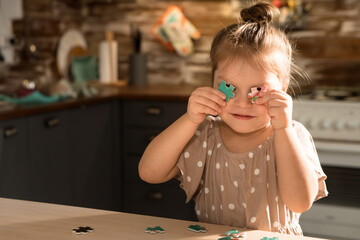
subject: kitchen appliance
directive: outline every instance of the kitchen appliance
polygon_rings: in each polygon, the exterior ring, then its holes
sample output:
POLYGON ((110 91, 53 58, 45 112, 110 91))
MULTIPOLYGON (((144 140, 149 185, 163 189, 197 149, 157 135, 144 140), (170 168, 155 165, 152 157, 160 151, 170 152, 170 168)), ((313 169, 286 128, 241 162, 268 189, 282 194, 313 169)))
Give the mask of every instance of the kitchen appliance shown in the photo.
POLYGON ((324 171, 328 178, 326 182, 329 193, 328 196, 315 202, 311 209, 300 216, 300 223, 306 236, 324 237, 332 239, 360 239, 360 122, 360 91, 354 90, 349 90, 319 89, 294 100, 293 119, 302 123, 309 131, 313 137, 320 161, 324 171))

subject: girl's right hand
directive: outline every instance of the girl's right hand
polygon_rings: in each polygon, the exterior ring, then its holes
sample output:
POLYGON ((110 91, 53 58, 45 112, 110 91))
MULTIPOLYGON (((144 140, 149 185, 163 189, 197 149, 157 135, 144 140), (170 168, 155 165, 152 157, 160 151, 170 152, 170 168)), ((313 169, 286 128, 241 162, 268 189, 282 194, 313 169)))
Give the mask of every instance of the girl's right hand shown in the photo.
POLYGON ((200 87, 193 91, 188 101, 187 112, 187 117, 196 124, 200 124, 205 118, 207 114, 213 115, 217 115, 221 112, 223 107, 226 106, 226 95, 220 91, 216 89, 209 87, 200 87))

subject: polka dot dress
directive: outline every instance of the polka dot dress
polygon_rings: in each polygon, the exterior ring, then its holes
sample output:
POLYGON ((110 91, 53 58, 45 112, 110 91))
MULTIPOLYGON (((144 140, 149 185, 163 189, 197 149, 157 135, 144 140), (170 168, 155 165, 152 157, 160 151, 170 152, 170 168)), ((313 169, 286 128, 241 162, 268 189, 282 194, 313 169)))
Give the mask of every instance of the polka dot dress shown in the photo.
MULTIPOLYGON (((237 227, 255 229, 298 235, 303 235, 299 222, 300 214, 292 212, 284 204, 279 193, 276 172, 275 152, 272 135, 260 145, 251 151, 243 153, 230 153, 225 147, 220 136, 220 120, 213 121, 205 120, 188 143, 180 157, 177 164, 182 174, 179 178, 182 187, 187 195, 187 201, 194 199, 195 203, 195 211, 200 221, 237 227)), ((322 170, 310 135, 300 123, 294 122, 295 128, 301 141, 304 141, 303 145, 309 159, 314 163, 314 167, 319 179, 319 192, 316 200, 327 195, 325 181, 326 177, 322 170)))

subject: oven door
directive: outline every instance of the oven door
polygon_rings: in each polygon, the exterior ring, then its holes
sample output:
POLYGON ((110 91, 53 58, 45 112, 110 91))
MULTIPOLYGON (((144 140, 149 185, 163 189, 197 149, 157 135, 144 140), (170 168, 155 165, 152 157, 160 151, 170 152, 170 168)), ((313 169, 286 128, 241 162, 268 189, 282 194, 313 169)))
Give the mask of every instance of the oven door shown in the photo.
POLYGON ((327 176, 326 184, 329 192, 328 196, 315 202, 310 210, 302 214, 300 221, 302 227, 305 235, 309 236, 326 237, 332 239, 360 239, 360 148, 360 144, 352 143, 341 143, 318 141, 314 140, 317 149, 320 161, 324 171, 327 176))

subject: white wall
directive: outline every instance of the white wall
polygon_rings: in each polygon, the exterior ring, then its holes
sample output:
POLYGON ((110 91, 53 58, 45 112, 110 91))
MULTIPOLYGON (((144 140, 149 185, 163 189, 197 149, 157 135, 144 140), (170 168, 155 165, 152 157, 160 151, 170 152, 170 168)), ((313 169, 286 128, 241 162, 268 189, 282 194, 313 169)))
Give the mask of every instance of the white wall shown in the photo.
POLYGON ((23 14, 22 7, 22 0, 0 0, 0 45, 1 51, 5 59, 5 63, 12 64, 13 64, 15 60, 14 57, 14 51, 8 41, 13 35, 12 27, 11 23, 12 19, 22 18, 23 14))

